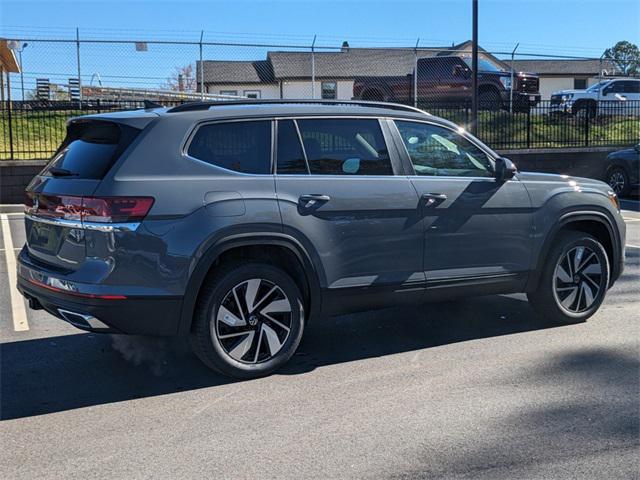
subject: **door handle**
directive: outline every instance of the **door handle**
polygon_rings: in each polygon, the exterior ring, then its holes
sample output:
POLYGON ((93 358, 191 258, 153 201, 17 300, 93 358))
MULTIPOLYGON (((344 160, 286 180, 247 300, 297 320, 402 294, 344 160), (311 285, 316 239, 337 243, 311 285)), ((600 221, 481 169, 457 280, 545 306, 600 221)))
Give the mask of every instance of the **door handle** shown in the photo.
POLYGON ((441 203, 447 200, 447 195, 442 193, 424 193, 421 197, 423 201, 425 201, 429 206, 434 204, 437 203, 441 203))
POLYGON ((322 194, 304 194, 299 197, 299 201, 303 203, 307 204, 307 206, 322 202, 323 203, 330 201, 330 196, 322 194))

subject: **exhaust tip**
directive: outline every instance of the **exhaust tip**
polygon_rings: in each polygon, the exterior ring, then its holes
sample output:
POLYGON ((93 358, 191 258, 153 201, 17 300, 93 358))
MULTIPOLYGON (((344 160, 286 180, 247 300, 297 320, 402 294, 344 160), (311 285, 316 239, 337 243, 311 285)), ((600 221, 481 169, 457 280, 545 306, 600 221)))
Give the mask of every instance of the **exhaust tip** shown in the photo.
POLYGON ((87 330, 110 330, 110 327, 92 315, 84 314, 63 309, 58 309, 58 312, 62 319, 76 327, 87 330))

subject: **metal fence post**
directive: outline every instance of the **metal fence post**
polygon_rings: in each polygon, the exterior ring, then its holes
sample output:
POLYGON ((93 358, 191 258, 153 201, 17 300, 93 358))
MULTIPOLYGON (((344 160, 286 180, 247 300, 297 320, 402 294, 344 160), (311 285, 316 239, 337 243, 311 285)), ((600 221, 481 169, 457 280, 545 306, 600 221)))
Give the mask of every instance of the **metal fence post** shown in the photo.
POLYGON ((413 79, 414 107, 418 107, 418 79, 417 81, 418 73, 418 56, 417 52, 418 46, 420 40, 418 37, 414 50, 414 70, 413 79))
POLYGON ((314 35, 313 41, 311 47, 311 98, 314 99, 316 98, 315 91, 315 49, 316 35, 314 35))
POLYGON ((203 35, 204 31, 202 29, 201 32, 199 46, 200 68, 200 82, 201 100, 204 100, 204 74, 203 51, 203 35))
POLYGON ((513 114, 513 101, 514 79, 514 68, 513 64, 515 55, 515 53, 519 45, 519 43, 517 43, 511 54, 511 61, 510 68, 511 72, 510 81, 510 99, 509 103, 510 107, 510 113, 513 114))
POLYGON ((80 53, 80 45, 79 28, 76 28, 76 42, 77 64, 77 70, 79 89, 79 109, 82 110, 83 91, 82 90, 81 70, 80 53))
POLYGON ((531 108, 527 109, 526 124, 526 142, 527 148, 531 148, 531 108))
POLYGON ((12 116, 11 93, 11 89, 10 74, 11 73, 7 72, 7 103, 8 125, 9 137, 10 159, 14 161, 14 146, 13 137, 12 116))
POLYGON ((584 146, 587 147, 589 146, 589 127, 590 121, 588 111, 587 112, 584 117, 584 146))

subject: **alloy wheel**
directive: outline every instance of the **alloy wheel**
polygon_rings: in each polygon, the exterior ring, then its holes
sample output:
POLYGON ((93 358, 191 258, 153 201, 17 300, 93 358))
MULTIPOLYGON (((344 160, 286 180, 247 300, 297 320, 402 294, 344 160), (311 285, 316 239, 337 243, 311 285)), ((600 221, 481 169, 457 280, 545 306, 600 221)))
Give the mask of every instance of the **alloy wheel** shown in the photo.
POLYGON ((239 283, 226 294, 215 315, 215 322, 211 322, 212 333, 226 354, 236 361, 251 364, 261 363, 270 359, 280 351, 289 336, 292 324, 292 310, 290 301, 282 289, 272 282, 264 279, 251 279, 239 283))
POLYGON ((619 170, 615 170, 610 174, 607 182, 611 187, 616 194, 619 195, 624 191, 625 187, 625 177, 623 172, 619 170))
POLYGON ((578 246, 570 250, 560 258, 556 266, 554 276, 554 297, 561 308, 573 314, 581 313, 589 309, 595 302, 602 288, 603 272, 603 267, 597 254, 587 246, 578 246))

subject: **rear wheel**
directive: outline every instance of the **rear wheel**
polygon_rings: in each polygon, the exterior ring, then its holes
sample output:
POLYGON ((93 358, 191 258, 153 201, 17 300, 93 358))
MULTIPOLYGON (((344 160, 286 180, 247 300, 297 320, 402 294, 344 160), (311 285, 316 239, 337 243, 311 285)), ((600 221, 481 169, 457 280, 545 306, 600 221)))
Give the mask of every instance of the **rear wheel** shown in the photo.
POLYGON ((298 347, 304 328, 304 310, 300 290, 290 276, 280 269, 270 265, 257 263, 250 263, 224 268, 209 279, 203 288, 196 311, 193 330, 190 338, 193 351, 207 366, 228 376, 245 379, 269 375, 288 361, 298 347))
POLYGON ((533 307, 547 318, 560 323, 576 323, 584 321, 595 313, 603 302, 609 282, 609 262, 604 248, 597 239, 588 234, 580 232, 567 232, 560 237, 550 252, 536 291, 528 294, 528 298, 533 307))
POLYGON ((621 197, 626 196, 630 193, 630 182, 629 177, 627 173, 623 168, 619 167, 614 167, 608 171, 605 180, 616 194, 621 197))

